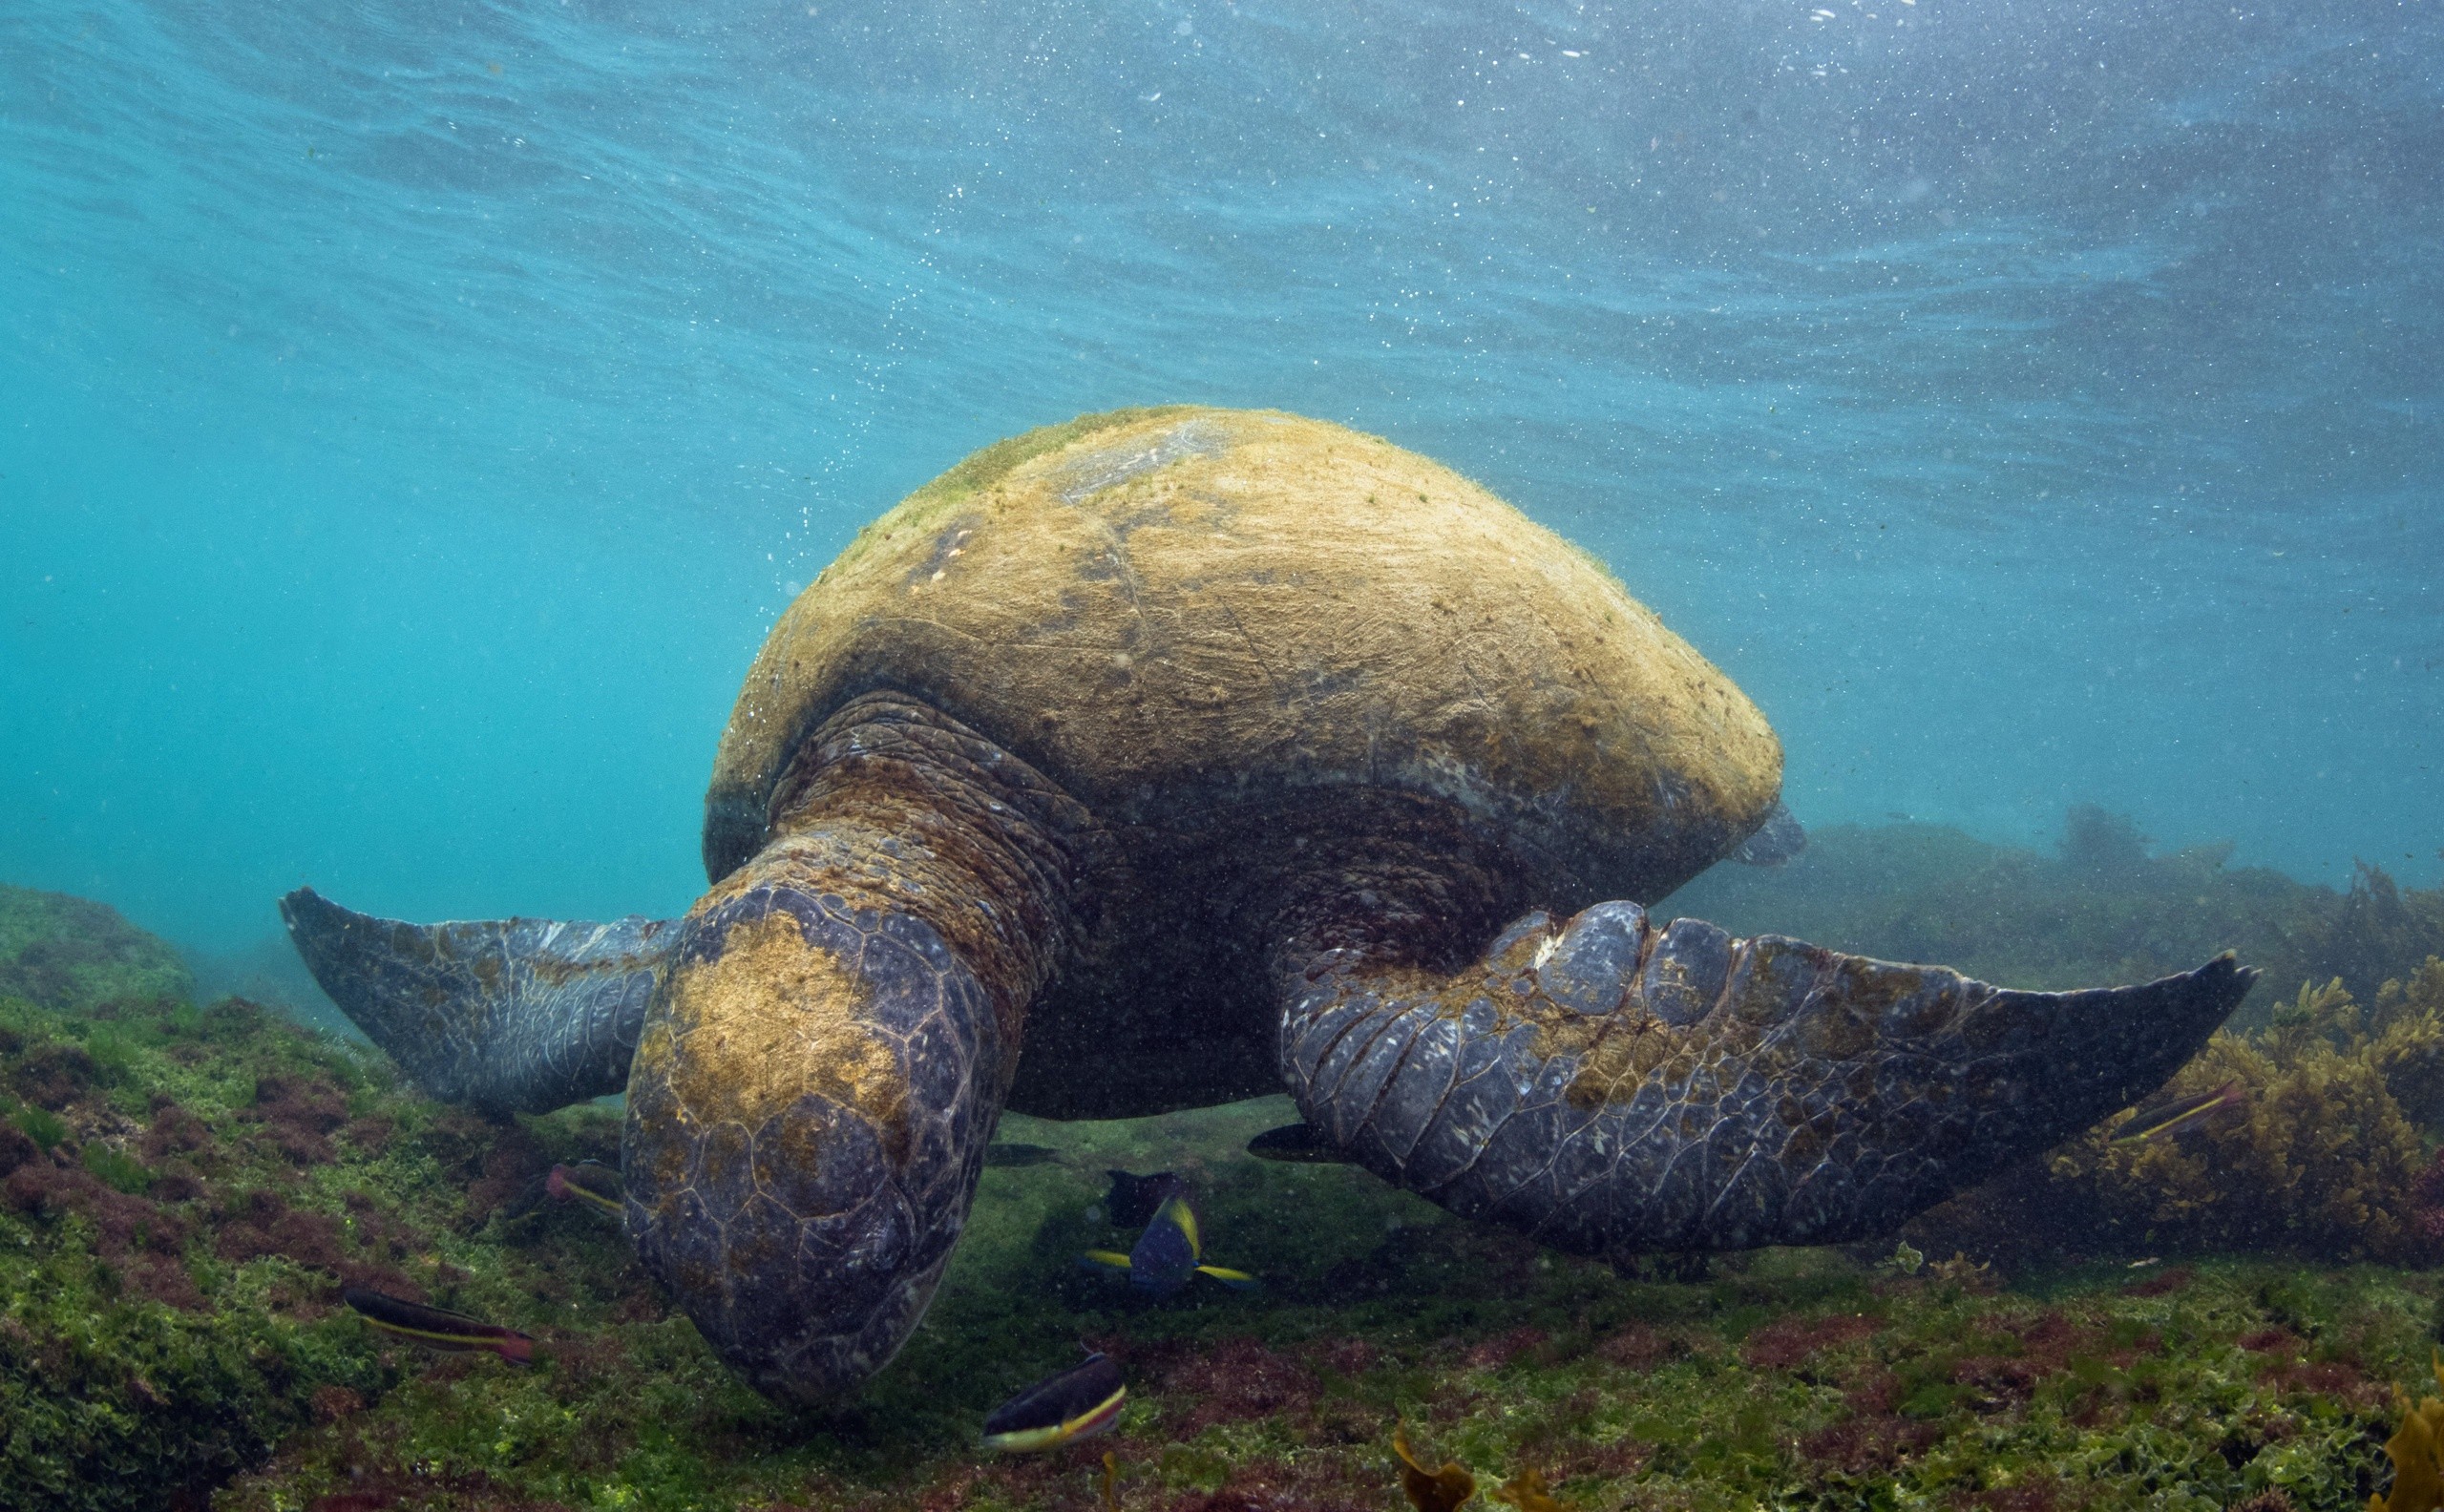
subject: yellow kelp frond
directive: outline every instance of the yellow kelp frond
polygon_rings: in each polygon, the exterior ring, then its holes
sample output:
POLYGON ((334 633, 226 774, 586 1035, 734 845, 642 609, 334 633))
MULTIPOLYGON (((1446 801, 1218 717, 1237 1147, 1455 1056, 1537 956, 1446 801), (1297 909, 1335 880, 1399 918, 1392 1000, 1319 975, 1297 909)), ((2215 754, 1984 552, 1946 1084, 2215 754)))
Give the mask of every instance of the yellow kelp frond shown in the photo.
POLYGON ((1507 1503, 1522 1512, 1564 1512, 1560 1504, 1549 1493, 1539 1471, 1531 1466, 1522 1468, 1501 1486, 1488 1493, 1490 1499, 1507 1503))
POLYGON ((2369 1017, 2375 1041, 2370 1056, 2408 1117, 2420 1125, 2444 1124, 2444 961, 2432 956, 2405 981, 2385 981, 2369 1017))
MULTIPOLYGON (((2124 1114, 2051 1151, 2044 1191, 2030 1198, 2081 1244, 2099 1246, 2118 1240, 2136 1255, 2160 1247, 2250 1250, 2278 1234, 2284 1246, 2321 1254, 2421 1266, 2442 1257, 2432 1218, 2435 1202, 2417 1187, 2433 1160, 2422 1130, 2444 1126, 2444 961, 2382 985, 2367 1014, 2339 982, 2305 983, 2264 1030, 2221 1032, 2148 1102, 2158 1107, 2223 1093, 2230 1100, 2218 1113, 2160 1138, 2130 1138, 2141 1117, 2124 1114)), ((1972 1235, 1919 1232, 1916 1243, 1950 1247, 1972 1235)))
MULTIPOLYGON (((2385 1498, 2370 1498, 2370 1512, 2435 1512, 2444 1507, 2444 1400, 2430 1396, 2414 1405, 2397 1387, 2396 1396, 2405 1416, 2402 1424, 2383 1447, 2395 1467, 2392 1487, 2385 1498)), ((2444 1351, 2432 1352, 2431 1369, 2440 1387, 2444 1387, 2444 1351)))
POLYGON ((1476 1485, 1472 1475, 1456 1462, 1445 1462, 1439 1470, 1429 1471, 1414 1457, 1405 1437, 1404 1425, 1396 1423, 1393 1445, 1402 1466, 1401 1479, 1403 1491, 1417 1512, 1453 1512, 1472 1496, 1476 1485))
POLYGON ((2361 1027, 2361 1014, 2353 998, 2337 976, 2320 987, 2310 981, 2304 981, 2294 1001, 2275 1007, 2263 1040, 2277 1055, 2296 1054, 2311 1039, 2345 1044, 2357 1037, 2361 1027))

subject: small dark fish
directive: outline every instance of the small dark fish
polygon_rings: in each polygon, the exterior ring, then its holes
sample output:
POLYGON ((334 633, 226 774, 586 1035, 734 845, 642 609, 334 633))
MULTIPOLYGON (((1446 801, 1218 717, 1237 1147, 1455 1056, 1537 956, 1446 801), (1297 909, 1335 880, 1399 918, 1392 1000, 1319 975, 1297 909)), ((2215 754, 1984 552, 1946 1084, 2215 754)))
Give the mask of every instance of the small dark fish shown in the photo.
POLYGON ((1183 1193, 1174 1190, 1162 1204, 1128 1255, 1106 1250, 1087 1250, 1081 1259, 1091 1267, 1127 1272, 1133 1288, 1162 1297, 1177 1292, 1195 1274, 1202 1273, 1240 1291, 1257 1287, 1258 1279, 1245 1272, 1202 1263, 1200 1234, 1196 1215, 1183 1193))
POLYGON ((1452 1512, 1472 1496, 1476 1487, 1473 1476, 1456 1462, 1446 1462, 1438 1470, 1429 1470, 1417 1460, 1405 1438, 1404 1425, 1396 1424, 1393 1444, 1401 1465, 1402 1490, 1417 1512, 1452 1512))
POLYGON ((1257 1158, 1281 1163, 1324 1164, 1352 1164, 1353 1159, 1315 1125, 1301 1123, 1275 1127, 1256 1135, 1245 1146, 1247 1153, 1257 1158))
POLYGON ((2218 1113, 2244 1105, 2247 1098, 2239 1082, 2233 1080, 2212 1092, 2167 1100, 2144 1107, 2116 1130, 2110 1143, 2120 1144, 2150 1143, 2172 1138, 2202 1125, 2218 1113))
POLYGON ((1117 1364, 1098 1351, 1078 1365, 1043 1380, 995 1409, 983 1426, 983 1443, 989 1448, 1008 1452, 1046 1450, 1108 1430, 1116 1420, 1126 1401, 1127 1389, 1117 1364))
POLYGON ((417 1304, 369 1289, 350 1287, 344 1290, 343 1301, 377 1329, 432 1349, 446 1351, 488 1351, 520 1366, 533 1362, 533 1337, 519 1332, 447 1311, 417 1304))
POLYGON ((1052 1147, 1022 1143, 995 1143, 988 1145, 983 1164, 989 1167, 1015 1167, 1043 1165, 1057 1160, 1059 1152, 1052 1147))
POLYGON ((1110 1221, 1115 1227, 1133 1228, 1149 1223, 1165 1200, 1182 1189, 1183 1183, 1173 1172, 1164 1171, 1141 1177, 1117 1168, 1106 1171, 1111 1185, 1103 1205, 1110 1221))
POLYGON ((545 1192, 557 1202, 582 1201, 614 1217, 623 1215, 622 1189, 619 1173, 599 1162, 585 1161, 576 1166, 555 1165, 545 1178, 545 1192))

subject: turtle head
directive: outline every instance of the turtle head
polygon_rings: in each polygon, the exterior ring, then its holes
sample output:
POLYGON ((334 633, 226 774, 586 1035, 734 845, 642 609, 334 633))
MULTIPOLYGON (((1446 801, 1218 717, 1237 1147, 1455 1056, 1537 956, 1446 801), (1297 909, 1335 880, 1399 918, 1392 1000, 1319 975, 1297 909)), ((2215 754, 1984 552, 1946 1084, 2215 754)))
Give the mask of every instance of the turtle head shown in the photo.
POLYGON ((808 1401, 841 1395, 887 1362, 921 1316, 960 1230, 1009 1085, 1025 1007, 1070 932, 1064 903, 1075 872, 1059 831, 1074 818, 1040 779, 938 713, 881 695, 853 701, 809 738, 768 844, 704 896, 684 920, 644 1019, 630 1072, 623 1146, 627 1227, 642 1257, 728 1362, 767 1395, 808 1401))
POLYGON ((825 914, 819 899, 766 884, 707 900, 690 915, 640 1040, 630 1078, 623 1146, 627 1224, 643 1256, 718 1350, 761 1389, 779 1396, 822 1396, 863 1377, 889 1356, 930 1293, 948 1244, 927 1263, 908 1264, 923 1243, 905 1187, 917 1166, 957 1168, 963 1150, 911 1148, 912 1087, 874 1010, 896 1006, 868 974, 868 942, 853 920, 825 914))

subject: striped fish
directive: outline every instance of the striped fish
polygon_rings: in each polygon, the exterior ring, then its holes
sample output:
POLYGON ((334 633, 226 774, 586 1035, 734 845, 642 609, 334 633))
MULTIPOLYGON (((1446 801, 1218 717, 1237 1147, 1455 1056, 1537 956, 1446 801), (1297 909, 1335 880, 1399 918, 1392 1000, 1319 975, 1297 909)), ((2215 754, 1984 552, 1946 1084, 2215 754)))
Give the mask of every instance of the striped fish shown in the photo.
POLYGON ((1043 1380, 997 1408, 985 1420, 982 1441, 987 1448, 1007 1452, 1043 1451, 1104 1432, 1114 1424, 1126 1401, 1127 1389, 1117 1364, 1098 1351, 1078 1365, 1043 1380))
POLYGON ((616 1218, 623 1215, 622 1191, 619 1173, 599 1162, 583 1161, 575 1166, 555 1165, 546 1176, 545 1190, 557 1202, 581 1201, 616 1218))
POLYGON ((343 1301, 377 1330, 438 1351, 487 1351, 520 1366, 532 1363, 534 1339, 523 1333, 457 1313, 418 1304, 367 1288, 349 1287, 343 1292, 343 1301))

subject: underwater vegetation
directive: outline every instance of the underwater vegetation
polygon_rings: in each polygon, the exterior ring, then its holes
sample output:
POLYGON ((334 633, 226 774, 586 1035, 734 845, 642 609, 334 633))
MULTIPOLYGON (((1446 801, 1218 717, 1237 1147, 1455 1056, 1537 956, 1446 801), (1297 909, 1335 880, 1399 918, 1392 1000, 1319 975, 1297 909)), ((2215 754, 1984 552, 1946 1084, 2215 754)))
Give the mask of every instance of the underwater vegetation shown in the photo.
POLYGON ((2100 1253, 2245 1250, 2426 1266, 2444 1264, 2444 1152, 2431 1153, 2435 1131, 2444 1128, 2444 961, 2431 956, 2404 980, 2386 980, 2366 1011, 2338 979, 2302 987, 2261 1029, 2221 1032, 2166 1086, 2166 1096, 2222 1102, 2225 1110, 2160 1138, 2123 1140, 2119 1117, 1914 1220, 1904 1231, 1937 1253, 1958 1247, 2024 1266, 2100 1253))
POLYGON ((2444 891, 2404 890, 2379 868, 2361 863, 2347 891, 2302 883, 2268 869, 2227 867, 2231 846, 2218 843, 2157 856, 2132 820, 2086 804, 2070 808, 2054 854, 1991 844, 1948 827, 1911 823, 1870 828, 1840 824, 1810 831, 1806 851, 1780 869, 1716 866, 1656 907, 1661 917, 1683 913, 1712 919, 1738 934, 1770 931, 1887 959, 1943 962, 1989 981, 2042 991, 2154 979, 2227 949, 2263 973, 2235 1025, 2258 1024, 2305 982, 2339 979, 2360 1000, 2371 999, 2387 979, 2406 978, 2429 956, 2444 956, 2444 891))
MULTIPOLYGON (((2444 1503, 2444 1400, 2431 1396, 2412 1404, 2407 1393, 2396 1388, 2403 1423, 2383 1447, 2394 1469, 2392 1486, 2383 1498, 2370 1497, 2369 1512, 2433 1512, 2444 1503)), ((2444 1385, 2444 1351, 2431 1355, 2431 1369, 2440 1387, 2444 1385)))
MULTIPOLYGON (((199 1005, 174 954, 98 904, 0 888, 0 1506, 361 1512, 381 1508, 1095 1508, 1184 1512, 1405 1506, 1398 1431, 1428 1477, 1456 1468, 1482 1505, 1551 1508, 2327 1509, 2419 1506, 2383 1450, 2414 1416, 2398 1388, 2427 1378, 2443 1306, 2444 1176, 2426 1152, 2444 1116, 2444 965, 2370 954, 2377 977, 2298 979, 2180 1074, 2169 1093, 2239 1095, 2157 1138, 2117 1141, 2126 1114, 1918 1221, 1908 1245, 1642 1262, 1622 1273, 1455 1220, 1349 1167, 1249 1159, 1246 1140, 1290 1119, 1281 1098, 1122 1124, 1006 1119, 980 1196, 936 1308, 899 1358, 853 1402, 811 1414, 779 1409, 742 1386, 644 1278, 600 1203, 546 1188, 610 1187, 619 1126, 608 1107, 492 1121, 417 1097, 379 1057, 239 998, 199 1005), (1107 1208, 1110 1168, 1176 1172, 1210 1247, 1265 1280, 1255 1292, 1197 1284, 1162 1297, 1077 1268, 1081 1250, 1128 1249, 1144 1217, 1107 1208), (1109 1433, 1036 1455, 993 1455, 980 1440, 988 1413, 1080 1359, 1080 1342, 1120 1367, 1127 1398, 1109 1433), (345 1305, 349 1288, 532 1337, 531 1366, 383 1333, 345 1305)), ((2370 874, 2351 894, 2248 880, 2282 939, 2417 944, 2433 894, 2381 891, 2370 874), (2341 923, 2362 892, 2361 918, 2391 909, 2407 934, 2341 923)), ((1827 837, 1792 868, 1887 865, 1886 892, 1838 906, 1922 931, 1949 916, 1904 908, 1914 873, 1887 863, 1927 840, 1913 828, 1827 837)), ((2134 919, 2101 907, 2038 951, 1997 928, 1990 940, 2086 977, 2102 951, 2158 949, 2134 919)), ((1987 894, 2039 919, 2067 862, 1982 850, 1987 894)), ((2196 873, 2142 854, 2115 909, 2143 914, 2196 873)), ((2240 939, 2162 939, 2176 960, 2240 939)))

